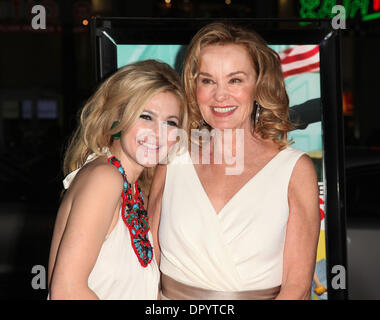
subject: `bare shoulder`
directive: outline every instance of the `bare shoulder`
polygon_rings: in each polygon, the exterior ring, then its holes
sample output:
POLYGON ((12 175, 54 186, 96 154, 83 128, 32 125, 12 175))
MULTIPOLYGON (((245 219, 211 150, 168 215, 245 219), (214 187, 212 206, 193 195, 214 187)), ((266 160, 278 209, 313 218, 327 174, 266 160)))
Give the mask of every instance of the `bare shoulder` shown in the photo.
POLYGON ((68 210, 68 226, 71 226, 71 230, 86 230, 90 236, 92 228, 99 233, 101 239, 103 239, 109 227, 117 209, 120 205, 121 198, 121 194, 123 187, 123 180, 119 171, 104 159, 97 159, 86 165, 78 172, 70 186, 66 207, 68 210))
POLYGON ((298 201, 302 201, 303 198, 305 201, 309 201, 312 198, 318 198, 318 181, 317 176, 313 162, 307 154, 302 154, 304 155, 300 156, 295 165, 289 182, 289 198, 298 201))
POLYGON ((72 188, 78 190, 78 189, 83 190, 84 188, 88 188, 95 189, 100 191, 104 190, 108 190, 113 191, 122 190, 123 180, 121 175, 117 168, 107 163, 106 159, 97 159, 92 162, 84 166, 78 173, 73 182, 72 188))
POLYGON ((317 180, 315 168, 313 162, 309 156, 310 155, 304 154, 299 157, 299 158, 296 163, 293 170, 291 178, 290 183, 294 182, 303 181, 305 178, 308 182, 309 181, 313 182, 317 180))
POLYGON ((121 198, 121 194, 123 187, 123 181, 122 176, 118 170, 107 162, 105 159, 97 159, 92 162, 84 166, 77 174, 71 184, 61 204, 63 210, 70 212, 70 216, 79 214, 84 215, 90 214, 95 217, 95 212, 98 212, 100 217, 107 213, 107 216, 112 216, 115 210, 118 206, 121 198))

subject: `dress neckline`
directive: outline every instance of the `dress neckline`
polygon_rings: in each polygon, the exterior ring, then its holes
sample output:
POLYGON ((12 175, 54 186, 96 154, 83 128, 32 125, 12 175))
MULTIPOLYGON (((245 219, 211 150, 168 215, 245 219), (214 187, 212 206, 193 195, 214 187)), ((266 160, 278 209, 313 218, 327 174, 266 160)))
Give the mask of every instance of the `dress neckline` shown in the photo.
POLYGON ((205 189, 200 179, 191 158, 191 154, 187 151, 188 156, 190 159, 191 169, 193 172, 196 182, 200 187, 200 193, 205 197, 207 202, 212 210, 212 211, 216 216, 220 216, 221 214, 238 196, 252 181, 256 180, 257 176, 261 175, 275 160, 279 158, 279 155, 290 148, 288 147, 282 150, 281 150, 274 156, 256 173, 244 183, 242 187, 237 190, 227 201, 218 212, 216 210, 205 189))

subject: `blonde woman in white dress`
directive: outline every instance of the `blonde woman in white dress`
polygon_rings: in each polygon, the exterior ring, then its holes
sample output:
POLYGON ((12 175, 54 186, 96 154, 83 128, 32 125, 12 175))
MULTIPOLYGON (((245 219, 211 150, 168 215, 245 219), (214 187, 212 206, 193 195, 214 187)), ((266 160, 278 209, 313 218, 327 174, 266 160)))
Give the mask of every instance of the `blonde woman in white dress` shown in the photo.
POLYGON ((204 141, 198 154, 194 152, 199 146, 193 142, 188 151, 178 157, 166 166, 159 166, 153 181, 148 211, 152 224, 154 239, 159 242, 157 249, 162 275, 162 297, 168 299, 309 299, 315 262, 320 223, 317 178, 312 161, 304 152, 290 147, 287 138, 287 132, 292 126, 288 120, 289 101, 285 88, 279 57, 257 34, 239 27, 222 23, 213 23, 202 28, 191 41, 185 60, 183 77, 189 108, 191 129, 219 130, 220 135, 215 134, 210 138, 210 142, 204 141), (236 169, 236 164, 219 157, 226 150, 243 163, 240 173, 226 174, 228 170, 236 169), (209 164, 200 156, 205 150, 210 156, 209 164))
POLYGON ((57 215, 50 251, 49 266, 49 299, 158 299, 159 272, 153 250, 152 236, 148 225, 143 196, 149 189, 149 172, 158 162, 163 160, 174 143, 166 137, 160 136, 162 129, 169 134, 186 123, 187 115, 184 105, 184 95, 179 78, 175 71, 166 64, 152 60, 135 63, 122 68, 104 82, 86 104, 81 114, 81 122, 69 145, 65 158, 64 170, 67 175, 64 181, 66 190, 57 215))

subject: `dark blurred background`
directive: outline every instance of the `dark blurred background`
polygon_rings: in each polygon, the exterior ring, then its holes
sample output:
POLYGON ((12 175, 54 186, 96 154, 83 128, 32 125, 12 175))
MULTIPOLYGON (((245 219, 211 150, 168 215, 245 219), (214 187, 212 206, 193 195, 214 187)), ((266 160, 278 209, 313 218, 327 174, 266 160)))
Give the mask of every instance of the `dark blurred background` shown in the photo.
POLYGON ((349 203, 348 215, 355 217, 353 229, 360 230, 367 228, 362 217, 370 217, 372 231, 380 216, 376 190, 380 191, 380 161, 378 155, 380 148, 380 104, 379 100, 380 84, 380 0, 355 1, 323 0, 268 0, 264 1, 234 0, 131 0, 127 1, 105 0, 0 0, 0 243, 0 298, 45 299, 48 291, 32 289, 32 267, 39 264, 47 268, 50 243, 62 185, 62 158, 67 140, 76 124, 77 113, 95 87, 91 59, 89 21, 93 16, 215 18, 275 18, 328 17, 334 4, 345 4, 348 20, 342 34, 341 59, 346 158, 348 164, 347 181, 353 184, 347 187, 349 203), (47 13, 46 30, 34 30, 31 26, 31 8, 36 4, 44 5, 47 13), (367 192, 361 191, 361 185, 366 188, 367 192))

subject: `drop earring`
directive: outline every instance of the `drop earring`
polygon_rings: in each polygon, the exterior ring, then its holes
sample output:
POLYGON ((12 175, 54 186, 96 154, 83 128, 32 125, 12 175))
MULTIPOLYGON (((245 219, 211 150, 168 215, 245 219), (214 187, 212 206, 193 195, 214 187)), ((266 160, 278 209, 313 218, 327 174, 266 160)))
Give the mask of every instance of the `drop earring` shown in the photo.
MULTIPOLYGON (((121 131, 118 132, 112 135, 112 138, 115 140, 120 139, 121 135, 121 131)), ((114 121, 111 127, 111 129, 112 129, 119 125, 119 121, 114 121)))
POLYGON ((256 100, 254 103, 255 109, 254 124, 254 128, 256 128, 258 123, 259 118, 261 109, 262 108, 258 102, 256 100))
POLYGON ((192 128, 196 129, 200 129, 201 127, 208 126, 207 122, 205 120, 201 119, 202 120, 194 121, 193 120, 191 127, 192 125, 192 128))
POLYGON ((207 122, 203 119, 200 121, 201 126, 208 126, 207 122))

